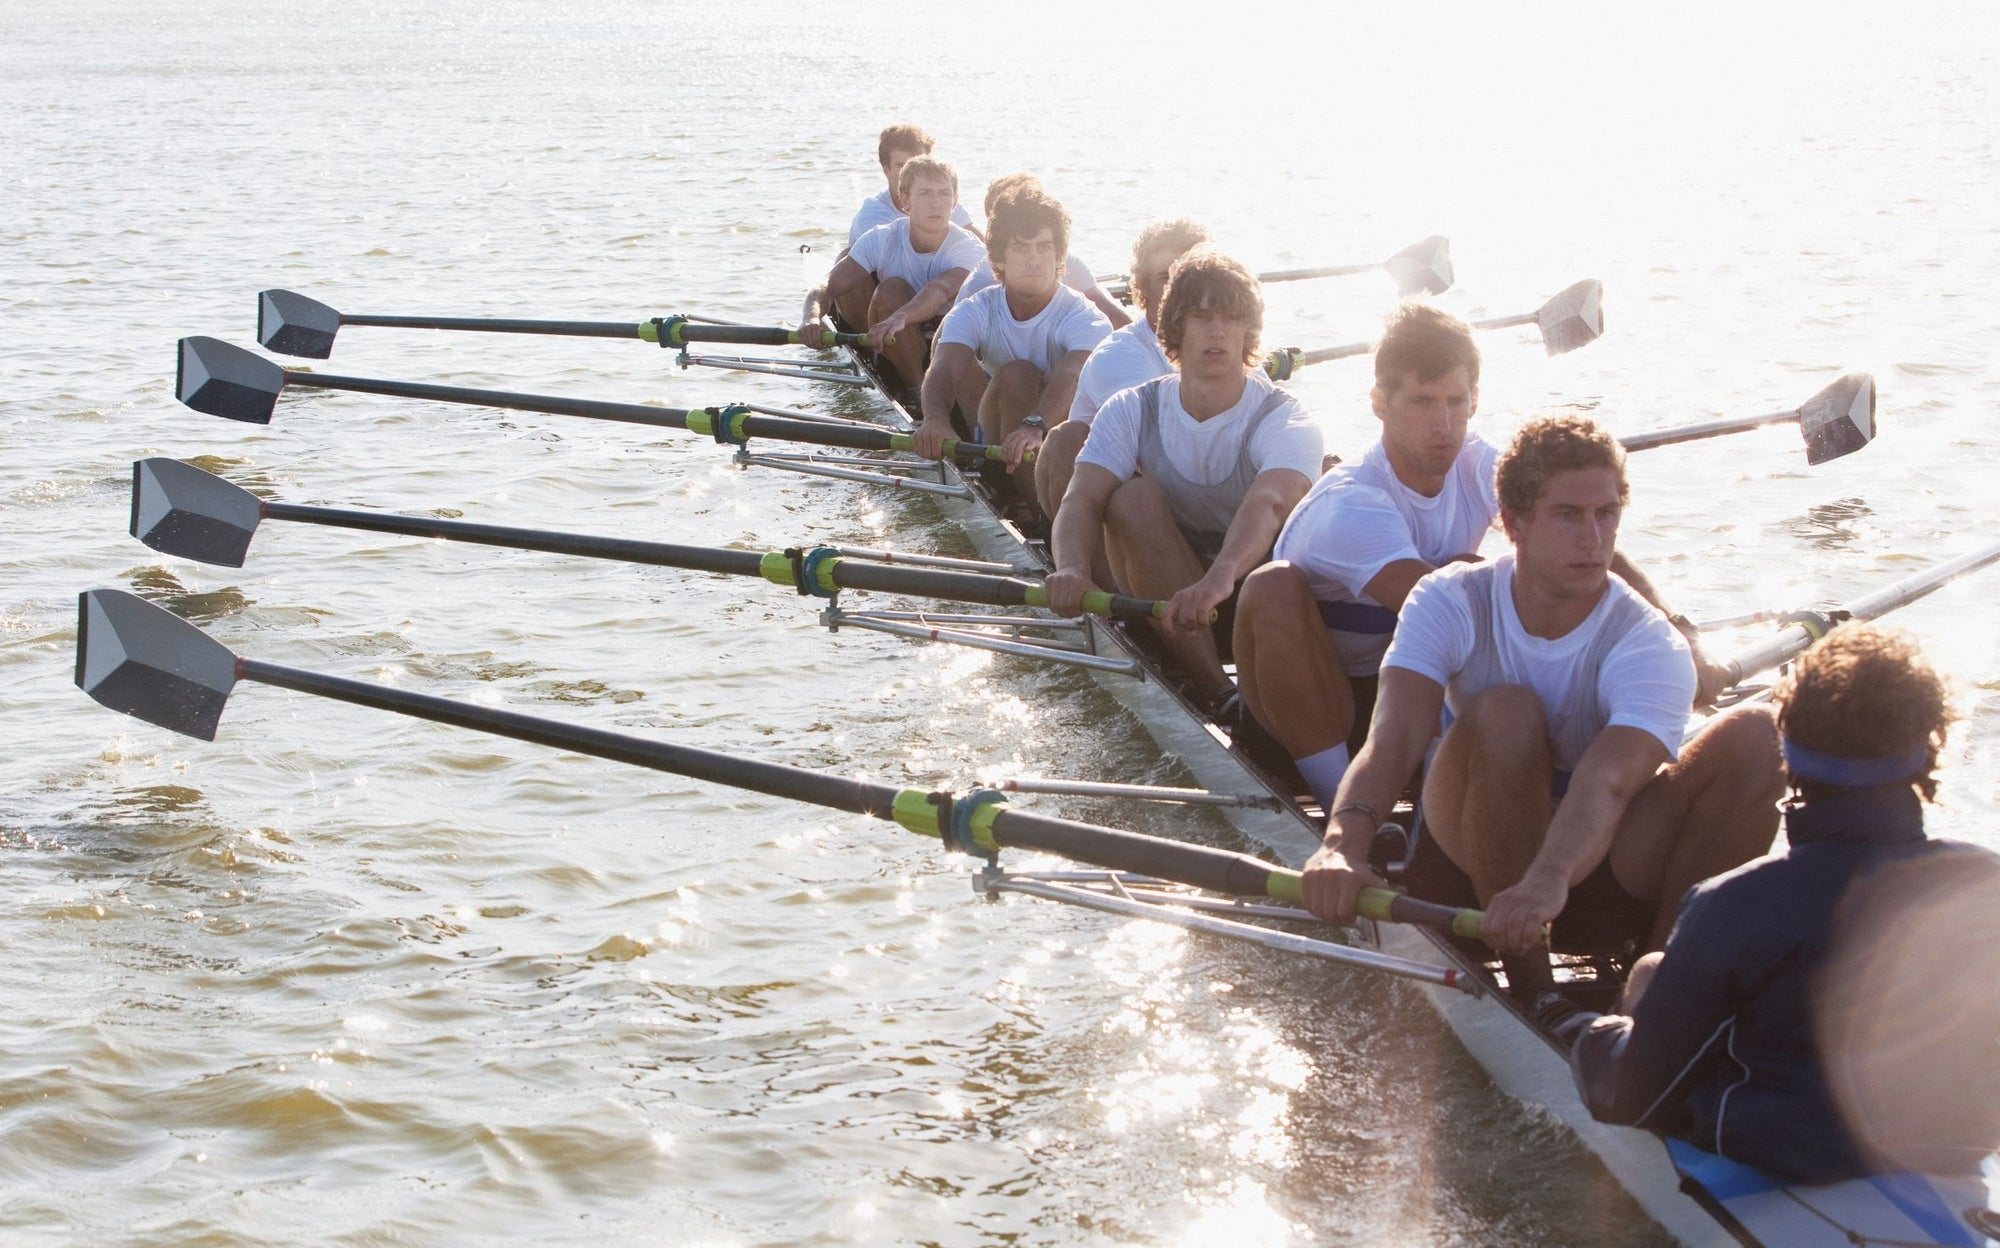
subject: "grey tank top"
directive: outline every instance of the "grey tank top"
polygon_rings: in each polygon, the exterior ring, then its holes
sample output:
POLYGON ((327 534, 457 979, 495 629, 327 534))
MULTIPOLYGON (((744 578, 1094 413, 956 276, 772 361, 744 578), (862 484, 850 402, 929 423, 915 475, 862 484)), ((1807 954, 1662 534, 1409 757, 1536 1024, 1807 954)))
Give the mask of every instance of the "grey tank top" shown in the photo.
POLYGON ((1213 485, 1193 482, 1177 470, 1165 451, 1160 425, 1160 398, 1165 378, 1157 378, 1138 387, 1142 415, 1138 453, 1139 470, 1161 488, 1182 528, 1192 536, 1206 536, 1217 550, 1258 472, 1249 449, 1260 428, 1290 399, 1286 392, 1274 388, 1245 424, 1234 467, 1229 475, 1213 485))
MULTIPOLYGON (((1544 707, 1556 768, 1571 771, 1607 724, 1611 713, 1600 699, 1597 676, 1612 649, 1633 629, 1648 621, 1651 609, 1635 595, 1618 592, 1616 584, 1606 591, 1613 596, 1609 613, 1575 663, 1581 675, 1572 680, 1562 706, 1544 707)), ((1495 565, 1489 563, 1461 576, 1473 620, 1474 642, 1469 658, 1448 683, 1448 702, 1451 713, 1478 693, 1494 685, 1523 682, 1512 679, 1504 669, 1499 643, 1499 622, 1494 602, 1495 565)))

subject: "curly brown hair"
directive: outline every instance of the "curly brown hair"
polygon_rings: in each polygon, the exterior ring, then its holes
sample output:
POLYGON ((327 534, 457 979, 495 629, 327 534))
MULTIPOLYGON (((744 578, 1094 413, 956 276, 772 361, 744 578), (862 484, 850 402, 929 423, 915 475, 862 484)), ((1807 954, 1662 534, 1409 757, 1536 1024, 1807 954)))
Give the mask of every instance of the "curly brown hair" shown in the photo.
POLYGON ((1623 448, 1608 432, 1589 419, 1574 415, 1536 418, 1522 427, 1499 458, 1496 471, 1497 494, 1503 513, 1523 518, 1530 516, 1549 482, 1561 472, 1583 469, 1604 468, 1613 471, 1618 481, 1620 504, 1630 500, 1623 448))
POLYGON ((989 257, 996 266, 1003 264, 1006 248, 1010 243, 1032 239, 1044 228, 1051 230, 1058 258, 1067 258, 1071 220, 1060 202, 1047 193, 1040 181, 1031 175, 1018 175, 1019 180, 1004 188, 989 209, 986 243, 989 257))
POLYGON ((1189 218, 1150 222, 1142 231, 1133 244, 1131 293, 1142 314, 1152 310, 1146 307, 1139 276, 1148 266, 1147 262, 1158 252, 1170 251, 1177 257, 1195 248, 1212 242, 1211 235, 1205 226, 1189 218))
POLYGON ((1468 326, 1459 319, 1428 304, 1412 301, 1403 303, 1389 318, 1375 354, 1375 385, 1390 397, 1407 377, 1421 383, 1437 380, 1460 366, 1466 368, 1471 384, 1478 386, 1481 358, 1468 326))
POLYGON ((1201 309, 1244 321, 1246 328, 1244 367, 1249 368, 1258 365, 1264 306, 1257 278, 1239 262, 1211 248, 1198 247, 1185 253, 1172 267, 1156 331, 1168 358, 1177 364, 1187 315, 1201 309))
POLYGON ((883 128, 878 139, 878 162, 885 170, 889 167, 891 153, 898 151, 909 151, 919 155, 929 155, 934 147, 934 138, 921 127, 913 124, 898 124, 883 128))
POLYGON ((1899 629, 1852 621, 1838 625, 1796 661, 1774 690, 1781 734, 1805 748, 1848 759, 1884 758, 1924 749, 1926 758, 1921 774, 1910 781, 1926 800, 1936 800, 1935 769, 1951 724, 1958 718, 1945 682, 1919 650, 1913 638, 1899 629))
POLYGON ((898 180, 897 195, 902 201, 907 202, 912 188, 917 178, 925 176, 941 178, 949 182, 955 197, 958 191, 959 181, 955 170, 950 164, 927 155, 921 155, 913 158, 904 165, 898 180))

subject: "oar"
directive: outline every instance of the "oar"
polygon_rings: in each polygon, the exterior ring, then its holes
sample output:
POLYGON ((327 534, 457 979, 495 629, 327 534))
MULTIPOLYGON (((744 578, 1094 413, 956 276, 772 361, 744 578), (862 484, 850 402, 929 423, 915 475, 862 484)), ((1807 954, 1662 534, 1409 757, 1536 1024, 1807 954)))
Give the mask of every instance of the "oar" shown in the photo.
MULTIPOLYGON (((288 369, 244 349, 207 337, 181 338, 178 348, 177 396, 185 405, 204 413, 252 423, 270 423, 278 397, 287 386, 340 390, 623 422, 707 434, 719 441, 740 444, 749 437, 763 437, 850 449, 914 451, 913 437, 876 427, 825 423, 759 415, 740 405, 701 409, 684 409, 341 376, 288 369)), ((958 458, 1000 460, 1001 449, 946 438, 943 453, 958 458)))
POLYGON ((1628 452, 1736 433, 1773 424, 1796 421, 1800 426, 1810 464, 1816 465, 1847 455, 1867 445, 1875 436, 1876 387, 1871 374, 1853 373, 1841 376, 1796 408, 1757 416, 1720 419, 1624 437, 1620 440, 1628 452))
MULTIPOLYGON (((782 328, 703 323, 686 316, 656 317, 637 322, 621 322, 344 314, 326 304, 289 290, 269 289, 259 293, 257 337, 261 345, 280 354, 311 358, 329 358, 337 332, 343 325, 559 336, 634 339, 667 347, 681 347, 692 341, 760 345, 802 345, 796 332, 782 328)), ((828 332, 818 346, 858 345, 866 341, 865 335, 828 332)))
POLYGON ((2000 540, 1976 550, 1936 564, 1847 603, 1844 607, 1830 612, 1804 609, 1787 618, 1798 620, 1765 642, 1748 648, 1724 662, 1732 684, 1783 663, 1803 652, 1842 619, 1874 620, 1926 596, 1951 581, 2000 561, 2000 540))
MULTIPOLYGON (((1585 279, 1556 294, 1534 311, 1469 323, 1472 329, 1488 329, 1537 324, 1548 356, 1555 356, 1583 347, 1603 334, 1602 283, 1596 279, 1585 279)), ((1378 345, 1371 341, 1310 350, 1283 348, 1265 360, 1266 372, 1276 380, 1286 380, 1301 366, 1372 353, 1378 345)))
MULTIPOLYGON (((164 553, 229 567, 242 567, 252 538, 261 520, 285 520, 364 531, 400 534, 751 577, 828 596, 839 588, 891 592, 997 606, 1047 606, 1044 585, 1017 578, 876 563, 844 556, 832 547, 766 552, 685 546, 263 500, 229 481, 177 460, 154 457, 133 463, 131 532, 146 545, 164 553)), ((1128 619, 1159 619, 1165 604, 1099 592, 1085 595, 1085 611, 1128 619)))
MULTIPOLYGON (((1248 855, 1013 810, 988 789, 961 797, 846 778, 543 718, 241 657, 172 613, 125 591, 101 589, 79 595, 76 684, 104 706, 189 736, 212 741, 225 703, 238 681, 248 680, 881 819, 975 856, 992 857, 1002 846, 1052 853, 1111 870, 1135 872, 1222 893, 1299 901, 1300 874, 1248 855)), ((1365 917, 1430 925, 1462 935, 1477 935, 1480 915, 1372 889, 1361 906, 1365 917)), ((1356 951, 1359 962, 1455 986, 1459 972, 1356 951)))
MULTIPOLYGON (((1421 294, 1437 294, 1448 290, 1454 282, 1449 240, 1443 236, 1430 236, 1408 246, 1386 259, 1377 262, 1270 271, 1256 274, 1261 284, 1346 276, 1385 270, 1396 283, 1400 294, 1406 297, 1421 294)), ((1124 299, 1130 294, 1129 275, 1120 275, 1103 280, 1102 284, 1113 297, 1124 299)))

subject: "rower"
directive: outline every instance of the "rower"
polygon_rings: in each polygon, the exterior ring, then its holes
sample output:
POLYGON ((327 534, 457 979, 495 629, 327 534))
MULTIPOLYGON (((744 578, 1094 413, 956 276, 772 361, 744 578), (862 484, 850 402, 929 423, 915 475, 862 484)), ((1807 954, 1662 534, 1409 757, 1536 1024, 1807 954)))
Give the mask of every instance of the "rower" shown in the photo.
POLYGON ((1204 708, 1233 721, 1234 686, 1226 675, 1210 618, 1233 597, 1240 579, 1265 560, 1281 525, 1319 471, 1324 439, 1298 400, 1273 385, 1258 367, 1263 306, 1256 279, 1241 264, 1215 251, 1197 248, 1175 262, 1160 310, 1158 333, 1177 371, 1114 395, 1097 413, 1056 517, 1051 546, 1058 567, 1046 581, 1050 607, 1074 616, 1085 592, 1098 588, 1091 572, 1100 541, 1119 592, 1169 602, 1158 626, 1163 642, 1204 708))
MULTIPOLYGON (((1375 353, 1375 383, 1369 398, 1382 436, 1355 466, 1337 468, 1319 479, 1288 521, 1275 546, 1274 560, 1248 577, 1237 610, 1234 647, 1246 708, 1289 753, 1323 811, 1368 733, 1380 664, 1396 626, 1397 614, 1417 580, 1449 562, 1473 560, 1500 509, 1493 478, 1499 450, 1468 429, 1479 403, 1480 355, 1467 325, 1428 304, 1408 303, 1392 314, 1375 353)), ((1668 610, 1645 577, 1616 551, 1609 567, 1661 611, 1668 610)), ((1684 630, 1711 698, 1727 675, 1700 655, 1692 625, 1684 630)))
POLYGON ((1788 849, 1688 891, 1665 949, 1635 966, 1616 1014, 1573 1016, 1560 1031, 1578 1037, 1571 1059, 1577 1086, 1595 1118, 1659 1130, 1790 1180, 1820 1184, 1888 1170, 1971 1175, 2000 1144, 2000 1065, 1993 1062, 1996 954, 1987 934, 2000 910, 2000 856, 1972 845, 1926 839, 1922 803, 1935 800, 1937 762, 1953 717, 1943 682, 1904 633, 1844 623, 1804 653, 1774 693, 1792 799, 1785 810, 1788 849))
POLYGON ((1441 722, 1448 724, 1424 779, 1420 835, 1404 883, 1428 900, 1484 905, 1483 937, 1505 955, 1511 989, 1529 1001, 1552 984, 1543 935, 1552 920, 1556 947, 1597 951, 1660 947, 1673 916, 1660 902, 1765 852, 1775 835, 1780 781, 1775 722, 1767 707, 1745 706, 1713 719, 1682 746, 1697 679, 1687 644, 1671 622, 1611 571, 1617 530, 1628 496, 1622 447, 1588 419, 1535 419, 1521 429, 1497 463, 1499 514, 1513 551, 1487 563, 1455 563, 1425 576, 1408 594, 1382 664, 1369 738, 1338 787, 1325 840, 1304 871, 1304 900, 1321 917, 1351 922, 1358 889, 1382 884, 1367 859, 1378 828, 1423 761, 1441 722))
MULTIPOLYGON (((910 159, 932 154, 935 139, 921 127, 910 124, 898 124, 883 128, 878 139, 878 159, 886 184, 884 189, 863 202, 850 223, 846 249, 851 249, 861 236, 874 228, 892 223, 907 214, 897 200, 902 170, 910 159)), ((953 204, 952 215, 954 223, 974 232, 974 222, 962 205, 953 204)))
MULTIPOLYGON (((1119 302, 1111 297, 1096 280, 1090 269, 1072 251, 1065 254, 1061 282, 1086 297, 1107 319, 1115 330, 1131 324, 1132 317, 1119 302)), ((1039 189, 1043 185, 1033 174, 1022 172, 1002 176, 990 182, 985 195, 984 210, 989 223, 1000 198, 1013 190, 1031 185, 1039 189)), ((956 302, 961 303, 980 291, 999 283, 991 258, 987 257, 974 269, 958 292, 956 302)))
POLYGON ((958 289, 979 259, 982 249, 978 238, 951 222, 950 213, 957 201, 958 177, 949 165, 922 154, 906 161, 900 170, 899 195, 909 214, 864 233, 829 273, 825 283, 806 295, 799 329, 800 341, 817 342, 827 327, 822 318, 835 307, 848 324, 866 326, 871 346, 894 367, 900 379, 913 384, 922 374, 930 336, 928 323, 948 310, 958 289))
POLYGON ((916 452, 930 458, 939 457, 943 440, 956 434, 950 418, 954 407, 976 416, 983 441, 1001 447, 1010 474, 1039 447, 1048 425, 1060 422, 1068 412, 1078 376, 1091 350, 1112 331, 1109 322, 1081 294, 1060 282, 1071 223, 1061 204, 1033 179, 1017 184, 995 203, 988 225, 987 255, 1001 280, 951 308, 937 331, 935 357, 924 377, 921 398, 922 421, 914 432, 916 452))
POLYGON ((1094 349, 1084 366, 1066 420, 1051 427, 1036 460, 1036 488, 1045 514, 1053 515, 1068 486, 1077 454, 1082 448, 1097 411, 1113 393, 1174 372, 1148 315, 1160 306, 1172 265, 1190 250, 1211 240, 1206 227, 1186 218, 1148 224, 1134 243, 1131 287, 1139 318, 1117 329, 1094 349))

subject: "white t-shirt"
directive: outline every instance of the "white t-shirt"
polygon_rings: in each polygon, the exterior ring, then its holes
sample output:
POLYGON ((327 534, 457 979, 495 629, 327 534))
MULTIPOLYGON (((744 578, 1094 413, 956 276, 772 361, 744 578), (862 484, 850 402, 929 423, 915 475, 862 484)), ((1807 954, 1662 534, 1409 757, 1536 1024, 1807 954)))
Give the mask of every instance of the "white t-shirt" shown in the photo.
MULTIPOLYGON (((848 245, 850 249, 863 233, 883 225, 890 224, 906 216, 895 205, 887 187, 864 201, 852 220, 848 237, 848 245)), ((965 227, 973 226, 973 220, 962 204, 954 204, 951 219, 955 224, 965 227)))
POLYGON ((1175 371, 1147 318, 1142 315, 1130 324, 1115 330, 1093 350, 1080 376, 1068 420, 1089 424, 1106 401, 1116 393, 1175 371))
POLYGON ((1678 758, 1697 680, 1687 644, 1667 620, 1615 574, 1592 614, 1563 637, 1548 639, 1531 636, 1521 626, 1510 592, 1515 559, 1511 552, 1487 564, 1452 564, 1423 577, 1408 596, 1382 666, 1410 670, 1445 686, 1448 714, 1493 683, 1522 684, 1534 690, 1545 708, 1557 768, 1571 771, 1605 726, 1628 726, 1648 732, 1662 743, 1670 758, 1678 758), (1476 631, 1470 594, 1478 584, 1487 584, 1498 670, 1486 679, 1461 674, 1480 666, 1474 655, 1476 631), (1603 639, 1608 648, 1592 670, 1584 670, 1602 632, 1619 627, 1619 619, 1634 620, 1617 636, 1603 639))
MULTIPOLYGON (((1180 376, 1172 374, 1161 386, 1159 419, 1163 451, 1181 475, 1198 484, 1217 484, 1229 478, 1244 450, 1253 417, 1276 387, 1262 372, 1247 373, 1243 396, 1230 409, 1205 421, 1196 421, 1180 403, 1180 376)), ((1247 448, 1257 472, 1290 468, 1311 481, 1319 474, 1324 449, 1323 434, 1296 398, 1287 395, 1281 413, 1263 421, 1247 448)), ((1135 388, 1115 394, 1098 412, 1077 462, 1096 464, 1124 482, 1137 472, 1143 407, 1135 388)))
POLYGON ((944 240, 934 252, 917 252, 910 243, 908 218, 901 217, 866 233, 850 248, 849 258, 874 275, 878 282, 900 277, 916 292, 950 269, 971 270, 984 254, 984 248, 977 238, 956 225, 949 226, 944 240))
POLYGON ((1427 498, 1400 482, 1380 441, 1354 466, 1342 466, 1320 477, 1290 516, 1275 545, 1273 558, 1290 561, 1306 575, 1316 599, 1331 606, 1328 628, 1345 670, 1352 676, 1375 675, 1394 627, 1393 617, 1377 619, 1387 610, 1363 589, 1390 564, 1413 559, 1438 568, 1456 557, 1475 554, 1498 513, 1495 477, 1498 449, 1469 434, 1437 497, 1427 498), (1342 610, 1337 604, 1359 604, 1375 611, 1342 610))
POLYGON ((1008 306, 1004 287, 995 284, 951 308, 937 329, 936 345, 955 343, 971 347, 990 376, 1016 359, 1031 362, 1046 376, 1069 351, 1090 351, 1112 331, 1107 319, 1096 307, 1070 287, 1059 285, 1045 308, 1027 321, 1015 320, 1008 306))
MULTIPOLYGON (((1061 283, 1088 297, 1094 292, 1103 295, 1102 291, 1088 267, 1072 253, 1066 257, 1061 283)), ((960 303, 983 289, 999 284, 999 279, 993 268, 989 252, 971 273, 960 289, 957 298, 960 303)))

